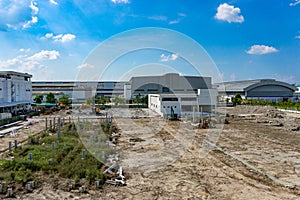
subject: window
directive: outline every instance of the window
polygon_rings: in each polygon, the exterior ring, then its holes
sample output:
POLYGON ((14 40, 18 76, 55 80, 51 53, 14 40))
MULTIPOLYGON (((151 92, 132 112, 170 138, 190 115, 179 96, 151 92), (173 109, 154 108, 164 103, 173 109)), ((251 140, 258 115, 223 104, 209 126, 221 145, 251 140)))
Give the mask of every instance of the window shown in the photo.
POLYGON ((166 87, 163 87, 162 90, 162 92, 167 92, 165 93, 170 92, 170 89, 166 87))
POLYGON ((196 101, 196 98, 190 97, 183 97, 182 96, 181 101, 196 101))
POLYGON ((162 98, 162 101, 178 101, 178 98, 174 97, 170 97, 166 98, 162 98))

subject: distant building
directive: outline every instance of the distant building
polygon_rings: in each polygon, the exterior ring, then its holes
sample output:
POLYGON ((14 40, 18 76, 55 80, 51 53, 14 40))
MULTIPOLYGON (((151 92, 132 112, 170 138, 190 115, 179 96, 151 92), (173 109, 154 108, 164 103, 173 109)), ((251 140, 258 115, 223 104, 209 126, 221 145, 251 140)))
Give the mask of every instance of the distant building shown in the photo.
POLYGON ((290 99, 292 99, 296 90, 297 92, 297 87, 293 85, 283 82, 272 79, 260 79, 256 80, 251 80, 239 81, 225 82, 221 84, 216 84, 218 90, 218 94, 224 98, 231 98, 237 94, 241 94, 242 98, 255 99, 264 99, 270 101, 280 101, 290 99))
POLYGON ((200 112, 205 113, 210 113, 214 110, 216 103, 216 90, 212 88, 212 82, 210 77, 192 76, 181 76, 178 74, 172 73, 159 76, 148 76, 132 77, 130 81, 125 84, 124 91, 124 95, 127 100, 132 100, 138 95, 144 96, 148 95, 148 107, 163 116, 170 115, 172 109, 175 115, 181 116, 195 114, 199 115, 200 112))
POLYGON ((0 71, 0 113, 9 112, 13 114, 17 114, 19 112, 25 112, 31 108, 32 96, 32 85, 31 81, 32 75, 31 75, 27 73, 22 73, 11 71, 0 71))
POLYGON ((134 99, 136 95, 147 96, 145 95, 152 94, 197 94, 198 89, 212 89, 212 82, 210 77, 190 76, 181 76, 175 73, 170 73, 160 76, 143 76, 133 77, 125 84, 124 95, 127 100, 134 99))
POLYGON ((57 99, 64 94, 67 94, 73 103, 84 103, 87 98, 98 96, 99 97, 107 97, 111 98, 117 96, 123 96, 124 90, 124 82, 112 82, 106 81, 108 82, 82 81, 77 82, 73 81, 35 81, 32 83, 33 93, 33 99, 36 95, 41 94, 45 96, 50 92, 54 94, 57 99))
POLYGON ((300 84, 296 85, 297 89, 294 94, 294 101, 299 102, 300 102, 300 84))

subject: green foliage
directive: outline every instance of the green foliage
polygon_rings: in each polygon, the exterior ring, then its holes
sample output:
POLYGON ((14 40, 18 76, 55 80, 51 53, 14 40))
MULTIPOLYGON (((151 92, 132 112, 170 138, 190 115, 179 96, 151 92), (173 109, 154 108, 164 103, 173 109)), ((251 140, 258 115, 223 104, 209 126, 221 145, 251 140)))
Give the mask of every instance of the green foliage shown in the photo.
POLYGON ((143 104, 148 106, 148 95, 147 95, 143 97, 142 96, 141 101, 143 104))
POLYGON ((233 106, 240 105, 241 105, 242 101, 242 98, 240 94, 236 94, 233 98, 232 96, 232 100, 233 106))
POLYGON ((46 103, 55 103, 55 98, 54 94, 50 92, 50 94, 49 92, 46 96, 46 103))
POLYGON ((99 104, 104 105, 110 102, 110 98, 108 97, 101 97, 99 101, 99 104))
POLYGON ((276 108, 284 109, 295 110, 300 111, 300 103, 289 100, 277 102, 266 101, 262 99, 247 99, 243 102, 247 105, 253 105, 268 106, 272 106, 276 108))
POLYGON ((37 95, 36 95, 34 99, 35 103, 39 103, 38 104, 42 103, 44 96, 41 94, 37 95))
POLYGON ((70 105, 71 104, 71 100, 70 100, 68 95, 66 94, 62 95, 59 99, 59 101, 65 105, 70 105))
MULTIPOLYGON (((48 134, 44 133, 39 136, 30 138, 30 145, 23 146, 13 151, 13 159, 9 159, 0 161, 0 180, 4 180, 10 183, 15 182, 24 184, 31 180, 35 180, 41 173, 52 175, 53 174, 57 174, 62 177, 67 178, 71 178, 75 180, 75 182, 83 178, 89 183, 93 183, 95 180, 99 180, 104 184, 105 177, 100 170, 103 165, 101 162, 96 159, 86 150, 86 156, 83 161, 81 151, 85 148, 72 124, 62 129, 61 139, 58 142, 56 135, 52 136, 48 134), (52 142, 55 142, 55 149, 52 149, 52 142), (29 159, 30 152, 32 155, 32 160, 29 159)), ((105 127, 105 131, 109 131, 109 127, 105 127)))
POLYGON ((85 103, 89 105, 91 105, 95 103, 95 98, 94 97, 92 98, 88 97, 90 98, 86 98, 85 103))
POLYGON ((139 94, 135 96, 134 103, 139 103, 137 104, 141 103, 141 94, 139 92, 139 94))
POLYGON ((112 100, 113 103, 117 106, 120 104, 124 104, 125 103, 125 99, 121 97, 117 96, 115 96, 112 100))

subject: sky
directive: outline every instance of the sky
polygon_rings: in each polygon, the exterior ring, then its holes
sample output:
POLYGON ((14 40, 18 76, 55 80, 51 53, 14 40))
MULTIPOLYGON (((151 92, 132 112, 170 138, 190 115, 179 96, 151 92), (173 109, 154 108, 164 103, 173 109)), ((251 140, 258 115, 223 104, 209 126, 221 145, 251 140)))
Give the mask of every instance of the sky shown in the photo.
POLYGON ((300 0, 239 0, 223 1, 185 0, 29 0, 0 0, 0 70, 6 71, 10 70, 33 74, 32 80, 76 80, 84 73, 86 79, 117 80, 125 79, 137 74, 142 75, 161 74, 169 72, 177 72, 184 75, 197 75, 210 76, 212 70, 224 81, 270 78, 294 84, 300 84, 300 0))

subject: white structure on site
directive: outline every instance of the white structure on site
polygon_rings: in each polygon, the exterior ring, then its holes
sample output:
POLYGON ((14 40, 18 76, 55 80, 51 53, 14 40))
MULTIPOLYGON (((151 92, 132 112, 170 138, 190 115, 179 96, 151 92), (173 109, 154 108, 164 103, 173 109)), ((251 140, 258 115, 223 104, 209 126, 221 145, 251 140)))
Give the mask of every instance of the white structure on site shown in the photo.
POLYGON ((195 94, 148 94, 148 107, 156 112, 162 116, 170 116, 173 108, 175 116, 207 115, 212 113, 214 111, 216 104, 216 95, 217 93, 215 89, 199 89, 199 93, 195 94))
POLYGON ((217 90, 212 88, 212 83, 210 77, 193 76, 181 76, 178 74, 166 74, 162 76, 138 77, 134 77, 130 80, 132 91, 131 89, 132 96, 136 95, 137 93, 143 95, 148 95, 148 107, 158 113, 162 116, 170 116, 172 111, 176 116, 202 115, 209 114, 215 111, 216 106, 216 102, 217 90))
POLYGON ((32 98, 32 85, 31 81, 32 75, 31 75, 27 73, 22 73, 11 71, 0 71, 0 113, 9 113, 16 114, 19 112, 25 112, 31 108, 32 98))

